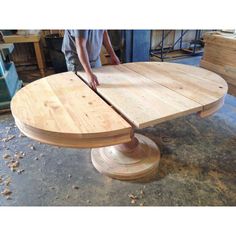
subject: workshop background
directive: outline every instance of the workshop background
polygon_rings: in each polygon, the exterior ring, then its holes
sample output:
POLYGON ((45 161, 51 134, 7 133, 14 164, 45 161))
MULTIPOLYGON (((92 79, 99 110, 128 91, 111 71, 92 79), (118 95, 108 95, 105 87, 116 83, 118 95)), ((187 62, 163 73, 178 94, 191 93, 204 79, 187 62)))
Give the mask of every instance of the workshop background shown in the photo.
MULTIPOLYGON (((92 166, 88 157, 89 149, 69 149, 54 147, 34 141, 21 134, 14 124, 14 120, 10 112, 10 102, 15 93, 23 86, 45 76, 67 71, 64 56, 61 50, 64 30, 1 30, 0 57, 0 183, 0 205, 35 206, 62 205, 95 206, 99 205, 120 206, 134 205, 143 206, 225 206, 236 205, 236 77, 236 37, 235 30, 223 30, 219 29, 205 30, 183 30, 108 30, 114 50, 122 62, 155 61, 165 61, 204 67, 219 74, 227 81, 229 88, 224 107, 214 115, 200 121, 194 114, 139 131, 158 143, 162 153, 158 175, 150 181, 144 182, 124 182, 108 178, 98 173, 92 166)), ((103 65, 109 65, 109 57, 106 51, 102 47, 101 60, 103 65)))

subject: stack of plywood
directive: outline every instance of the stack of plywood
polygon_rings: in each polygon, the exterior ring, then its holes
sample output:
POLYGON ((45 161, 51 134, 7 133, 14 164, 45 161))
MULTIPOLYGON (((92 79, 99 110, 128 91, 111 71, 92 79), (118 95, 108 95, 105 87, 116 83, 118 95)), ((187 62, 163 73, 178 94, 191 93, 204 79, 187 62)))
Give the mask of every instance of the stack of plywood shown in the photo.
POLYGON ((228 82, 229 88, 228 92, 236 97, 236 34, 214 32, 212 33, 208 33, 204 36, 205 46, 204 51, 204 55, 201 61, 200 65, 205 68, 209 70, 213 71, 219 74, 228 82))

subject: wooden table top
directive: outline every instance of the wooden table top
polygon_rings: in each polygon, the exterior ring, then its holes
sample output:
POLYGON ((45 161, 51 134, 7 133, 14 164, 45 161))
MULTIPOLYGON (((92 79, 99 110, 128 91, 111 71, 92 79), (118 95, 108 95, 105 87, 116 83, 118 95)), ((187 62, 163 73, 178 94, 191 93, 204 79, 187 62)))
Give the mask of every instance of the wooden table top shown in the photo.
MULTIPOLYGON (((106 66, 93 70, 98 78, 100 85, 97 90, 99 95, 92 90, 72 72, 57 74, 38 80, 28 85, 19 91, 14 97, 11 104, 12 113, 15 119, 17 125, 26 135, 39 141, 60 146, 85 148, 92 147, 107 146, 130 141, 130 137, 132 126, 142 128, 157 124, 178 117, 198 112, 210 114, 216 111, 223 103, 224 97, 227 92, 227 84, 221 77, 214 73, 201 68, 178 64, 151 62, 145 62, 141 63, 131 63, 114 66, 106 66)), ((86 80, 85 73, 79 72, 80 77, 86 80)))
MULTIPOLYGON (((129 63, 116 66, 106 66, 93 70, 99 79, 100 85, 97 89, 99 94, 112 105, 137 128, 143 128, 182 116, 197 112, 206 111, 219 105, 227 92, 228 87, 226 82, 218 75, 202 68, 182 64, 159 62, 139 62, 137 63, 129 63)), ((79 72, 80 77, 86 80, 85 72, 79 72)))
POLYGON ((82 147, 80 148, 106 146, 122 143, 130 141, 130 136, 131 126, 92 90, 72 72, 66 72, 49 76, 31 83, 19 91, 13 98, 11 104, 11 110, 16 123, 20 130, 28 136, 39 141, 60 146, 73 147, 82 147))

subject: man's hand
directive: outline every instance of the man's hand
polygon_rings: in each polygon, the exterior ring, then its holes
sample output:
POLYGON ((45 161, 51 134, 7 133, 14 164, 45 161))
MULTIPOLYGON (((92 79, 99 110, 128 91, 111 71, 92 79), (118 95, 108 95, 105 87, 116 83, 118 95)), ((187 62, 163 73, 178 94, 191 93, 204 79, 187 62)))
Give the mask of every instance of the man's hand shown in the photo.
POLYGON ((114 65, 119 65, 120 63, 120 61, 118 57, 114 54, 112 54, 110 58, 111 60, 111 64, 114 65))
POLYGON ((104 31, 103 40, 103 44, 105 48, 110 56, 111 63, 112 65, 116 65, 120 64, 120 60, 119 59, 116 55, 112 46, 110 40, 107 30, 104 31))
POLYGON ((95 74, 93 74, 89 61, 88 53, 87 51, 86 44, 87 40, 82 37, 79 37, 75 39, 76 43, 76 48, 78 55, 78 57, 86 73, 89 85, 93 90, 96 90, 96 88, 99 84, 98 80, 95 74))
POLYGON ((96 88, 99 84, 98 80, 95 74, 91 73, 90 72, 87 76, 88 78, 89 84, 92 89, 96 91, 96 88))

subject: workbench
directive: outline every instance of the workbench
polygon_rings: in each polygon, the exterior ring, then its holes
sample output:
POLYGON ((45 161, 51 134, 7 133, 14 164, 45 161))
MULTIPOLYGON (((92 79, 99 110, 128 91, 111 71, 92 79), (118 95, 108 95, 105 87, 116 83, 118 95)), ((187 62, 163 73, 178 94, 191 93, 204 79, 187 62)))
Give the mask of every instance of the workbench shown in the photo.
POLYGON ((93 70, 100 83, 95 93, 87 84, 86 74, 78 71, 78 76, 72 72, 68 72, 57 74, 43 78, 32 83, 21 89, 14 97, 11 103, 12 114, 19 129, 26 135, 31 138, 48 144, 66 147, 81 148, 92 148, 91 154, 93 166, 100 172, 113 178, 124 180, 130 180, 142 178, 157 172, 160 158, 160 151, 158 147, 149 137, 133 132, 135 130, 151 126, 189 114, 196 113, 202 118, 213 114, 223 105, 225 96, 228 88, 227 84, 219 75, 204 69, 186 65, 159 62, 141 62, 137 63, 130 63, 113 66, 105 66, 93 70))
POLYGON ((4 36, 3 39, 5 43, 15 43, 13 44, 22 43, 33 43, 36 57, 38 67, 40 71, 41 76, 44 77, 45 75, 45 60, 43 51, 41 45, 40 41, 41 37, 40 35, 11 35, 7 36, 4 36))

